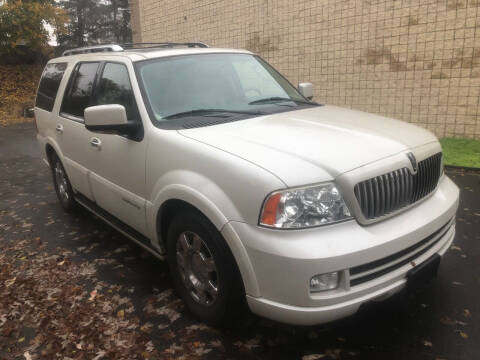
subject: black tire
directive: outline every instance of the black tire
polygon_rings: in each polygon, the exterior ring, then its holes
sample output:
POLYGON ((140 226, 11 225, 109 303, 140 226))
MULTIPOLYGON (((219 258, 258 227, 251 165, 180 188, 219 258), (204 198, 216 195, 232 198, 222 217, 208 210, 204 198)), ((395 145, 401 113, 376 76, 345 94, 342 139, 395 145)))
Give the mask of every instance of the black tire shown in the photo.
POLYGON ((72 213, 76 208, 76 202, 74 198, 74 193, 69 180, 66 172, 60 160, 54 152, 50 157, 50 163, 55 191, 58 199, 63 209, 68 213, 72 213), (62 176, 64 180, 61 179, 62 176))
MULTIPOLYGON (((175 216, 170 225, 167 238, 167 257, 174 286, 177 292, 184 302, 188 310, 198 319, 212 326, 224 326, 235 323, 236 318, 246 310, 243 285, 237 265, 229 248, 222 236, 209 220, 198 211, 192 209, 188 209, 175 216), (177 252, 183 252, 180 236, 186 234, 192 237, 197 235, 203 240, 202 251, 207 259, 213 258, 215 270, 209 273, 218 290, 215 299, 211 298, 209 304, 202 303, 193 290, 193 286, 189 288, 187 286, 193 284, 188 280, 183 280, 185 271, 179 264, 177 260, 177 252), (179 245, 180 249, 177 249, 177 242, 179 245)), ((205 300, 208 301, 208 293, 205 300)))

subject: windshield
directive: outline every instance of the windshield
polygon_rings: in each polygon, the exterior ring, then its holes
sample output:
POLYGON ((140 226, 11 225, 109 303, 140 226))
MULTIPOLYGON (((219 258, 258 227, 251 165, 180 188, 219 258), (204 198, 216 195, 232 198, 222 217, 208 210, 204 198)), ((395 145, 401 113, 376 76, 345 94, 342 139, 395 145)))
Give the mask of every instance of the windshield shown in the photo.
POLYGON ((217 116, 222 113, 233 116, 267 114, 291 108, 315 105, 301 95, 288 81, 269 65, 260 58, 249 54, 202 54, 167 57, 137 63, 137 73, 142 86, 150 114, 156 121, 165 122, 175 121, 180 117, 209 116, 217 116))

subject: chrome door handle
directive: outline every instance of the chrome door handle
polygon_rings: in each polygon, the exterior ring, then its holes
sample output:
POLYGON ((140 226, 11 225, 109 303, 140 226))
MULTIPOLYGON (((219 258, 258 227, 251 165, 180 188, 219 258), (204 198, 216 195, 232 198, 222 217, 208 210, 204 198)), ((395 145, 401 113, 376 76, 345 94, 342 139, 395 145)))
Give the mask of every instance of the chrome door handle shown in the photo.
POLYGON ((63 126, 61 124, 57 124, 55 129, 56 129, 57 132, 62 133, 63 133, 63 126))
POLYGON ((101 143, 100 139, 96 138, 98 137, 95 137, 91 138, 90 142, 91 146, 96 147, 98 149, 102 148, 101 147, 101 143))

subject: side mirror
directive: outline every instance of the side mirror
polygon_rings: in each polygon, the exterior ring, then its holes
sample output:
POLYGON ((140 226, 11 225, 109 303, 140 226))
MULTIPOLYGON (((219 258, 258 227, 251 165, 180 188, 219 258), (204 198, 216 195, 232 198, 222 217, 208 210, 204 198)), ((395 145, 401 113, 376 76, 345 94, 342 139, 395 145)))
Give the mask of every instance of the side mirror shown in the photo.
POLYGON ((309 100, 312 100, 313 96, 313 84, 311 83, 299 83, 298 87, 298 91, 306 98, 309 100))
POLYGON ((129 121, 128 122, 125 108, 123 105, 113 104, 102 105, 87 107, 84 111, 84 122, 87 129, 93 132, 99 132, 117 134, 132 135, 137 132, 140 126, 139 122, 129 121))

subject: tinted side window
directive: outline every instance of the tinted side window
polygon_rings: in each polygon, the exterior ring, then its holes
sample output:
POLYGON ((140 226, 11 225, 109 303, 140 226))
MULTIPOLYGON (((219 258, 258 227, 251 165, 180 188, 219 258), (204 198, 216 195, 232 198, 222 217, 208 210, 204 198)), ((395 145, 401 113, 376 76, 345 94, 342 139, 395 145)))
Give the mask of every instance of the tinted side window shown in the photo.
POLYGON ((68 114, 83 118, 84 114, 84 109, 90 105, 90 103, 93 87, 99 63, 81 63, 77 66, 77 70, 75 71, 67 93, 62 105, 61 111, 68 114))
POLYGON ((67 63, 53 63, 51 64, 47 64, 42 74, 37 94, 35 106, 48 111, 52 111, 59 86, 61 81, 63 77, 64 72, 67 66, 67 63))
POLYGON ((117 104, 123 105, 126 110, 128 120, 139 120, 138 112, 127 69, 125 65, 116 63, 106 63, 104 68, 94 95, 96 105, 117 104))

